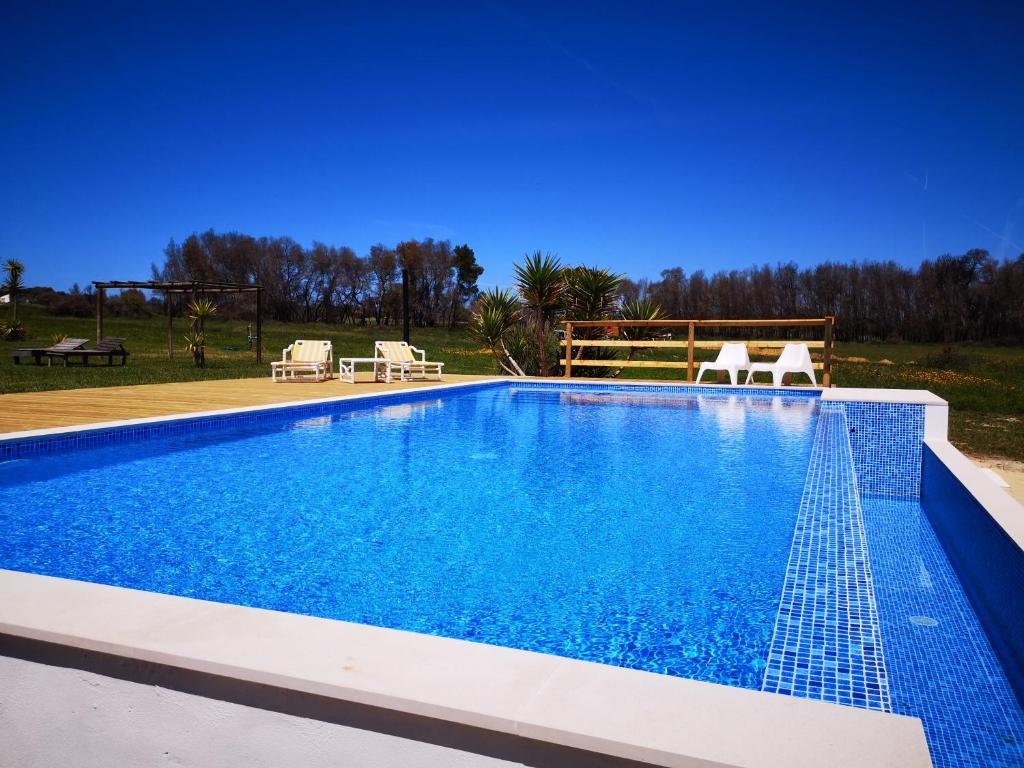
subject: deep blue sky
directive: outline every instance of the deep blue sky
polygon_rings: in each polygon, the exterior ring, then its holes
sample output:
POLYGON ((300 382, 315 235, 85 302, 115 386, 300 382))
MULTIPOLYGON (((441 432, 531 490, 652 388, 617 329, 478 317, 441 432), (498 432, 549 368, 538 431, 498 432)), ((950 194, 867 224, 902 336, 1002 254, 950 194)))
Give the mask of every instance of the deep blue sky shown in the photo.
POLYGON ((28 284, 68 285, 98 279, 146 279, 167 241, 210 228, 349 245, 364 254, 372 243, 430 236, 471 243, 486 271, 483 284, 510 283, 511 263, 530 249, 554 250, 565 259, 652 277, 668 266, 710 270, 791 259, 806 265, 829 259, 893 259, 909 265, 942 253, 983 247, 1004 258, 1024 252, 1024 4, 904 7, 739 5, 719 3, 548 2, 389 3, 338 2, 323 6, 165 3, 160 7, 5 2, 0 19, 0 257, 26 261, 28 284))

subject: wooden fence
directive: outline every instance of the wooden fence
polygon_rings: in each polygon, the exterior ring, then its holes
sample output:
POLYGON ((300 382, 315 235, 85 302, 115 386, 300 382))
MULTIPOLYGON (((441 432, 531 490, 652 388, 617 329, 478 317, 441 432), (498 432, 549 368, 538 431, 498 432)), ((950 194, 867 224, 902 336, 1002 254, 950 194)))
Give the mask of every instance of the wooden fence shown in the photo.
POLYGON ((831 386, 831 366, 833 346, 834 317, 810 319, 737 320, 668 320, 646 321, 607 320, 589 321, 564 321, 565 337, 561 342, 565 357, 560 361, 564 368, 564 377, 571 377, 573 367, 672 368, 686 368, 688 383, 695 379, 695 349, 718 349, 727 341, 745 341, 742 339, 712 340, 696 340, 696 331, 701 328, 729 329, 734 328, 821 328, 823 339, 819 340, 791 340, 745 339, 751 354, 778 354, 785 345, 794 341, 806 344, 813 354, 820 352, 821 361, 814 364, 814 369, 822 371, 822 387, 831 386), (665 360, 573 359, 574 349, 588 347, 639 349, 687 349, 687 362, 665 360), (687 330, 687 340, 661 339, 620 339, 621 328, 649 327, 663 329, 667 333, 676 328, 687 330), (604 328, 606 338, 592 339, 573 339, 574 328, 604 328))

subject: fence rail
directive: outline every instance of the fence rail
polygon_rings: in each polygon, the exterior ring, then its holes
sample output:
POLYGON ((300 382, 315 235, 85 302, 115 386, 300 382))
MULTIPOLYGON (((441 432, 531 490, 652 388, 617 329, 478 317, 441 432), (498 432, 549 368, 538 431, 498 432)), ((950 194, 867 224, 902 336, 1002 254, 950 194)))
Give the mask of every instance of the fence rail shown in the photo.
MULTIPOLYGON (((647 321, 604 320, 592 321, 564 321, 565 337, 561 344, 565 351, 564 358, 560 361, 564 368, 564 377, 571 377, 573 367, 599 367, 687 369, 687 382, 694 381, 695 349, 719 349, 725 341, 695 339, 697 328, 822 328, 823 340, 800 340, 812 351, 820 350, 821 362, 814 364, 815 369, 822 371, 822 386, 831 387, 831 368, 835 318, 831 317, 806 319, 740 320, 669 320, 647 321), (581 356, 585 347, 641 349, 687 349, 687 362, 656 360, 608 360, 573 358, 575 348, 579 348, 581 356), (649 339, 618 339, 622 328, 687 328, 687 340, 649 339), (574 330, 580 328, 604 328, 612 338, 598 339, 573 339, 574 330)), ((730 339, 730 341, 745 341, 753 354, 776 351, 791 343, 785 340, 755 339, 730 339)))

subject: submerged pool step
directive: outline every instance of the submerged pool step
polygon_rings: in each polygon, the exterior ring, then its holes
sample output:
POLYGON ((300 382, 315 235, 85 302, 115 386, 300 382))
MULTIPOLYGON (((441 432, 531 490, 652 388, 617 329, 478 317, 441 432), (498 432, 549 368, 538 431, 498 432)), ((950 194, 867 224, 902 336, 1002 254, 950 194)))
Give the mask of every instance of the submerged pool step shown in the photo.
POLYGON ((761 690, 890 712, 892 708, 865 532, 845 414, 841 405, 822 403, 773 636, 761 690))

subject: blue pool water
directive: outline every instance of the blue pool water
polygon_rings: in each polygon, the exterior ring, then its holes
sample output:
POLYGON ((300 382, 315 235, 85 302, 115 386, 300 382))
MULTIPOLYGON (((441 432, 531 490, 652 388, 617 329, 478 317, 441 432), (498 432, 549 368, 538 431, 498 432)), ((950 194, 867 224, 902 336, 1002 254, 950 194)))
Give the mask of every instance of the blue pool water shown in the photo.
MULTIPOLYGON (((70 445, 0 446, 0 567, 447 636, 921 717, 936 766, 1024 766, 1024 714, 990 640, 993 629, 979 618, 927 515, 921 499, 922 406, 821 403, 813 393, 731 395, 714 389, 580 385, 502 384, 297 409, 88 436, 70 445)), ((1006 571, 1000 584, 1011 593, 1020 578, 1006 571)))
POLYGON ((0 567, 480 641, 751 688, 759 688, 814 432, 816 397, 752 397, 491 386, 430 400, 57 453, 0 464, 0 502, 6 534, 0 542, 0 567))

